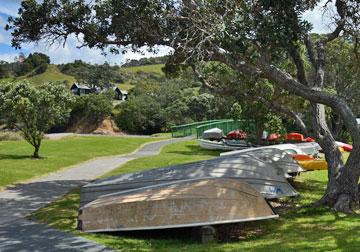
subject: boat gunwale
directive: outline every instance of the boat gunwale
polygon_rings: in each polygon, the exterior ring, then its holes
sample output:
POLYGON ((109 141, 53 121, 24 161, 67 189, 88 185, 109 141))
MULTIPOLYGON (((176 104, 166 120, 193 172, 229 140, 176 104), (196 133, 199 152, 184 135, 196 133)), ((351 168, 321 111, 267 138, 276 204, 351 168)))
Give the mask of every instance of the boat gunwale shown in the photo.
POLYGON ((165 229, 178 228, 195 227, 199 226, 216 225, 235 223, 247 222, 264 220, 278 218, 279 216, 272 211, 275 215, 271 215, 262 217, 256 217, 240 219, 228 220, 218 221, 208 222, 204 222, 185 224, 170 225, 160 226, 140 227, 134 228, 119 228, 98 229, 83 231, 86 233, 110 232, 123 231, 130 231, 151 230, 165 229))
MULTIPOLYGON (((102 198, 115 196, 139 191, 144 190, 156 188, 156 187, 161 188, 161 187, 175 184, 180 183, 186 183, 190 182, 197 181, 212 179, 225 179, 242 180, 241 182, 247 184, 255 190, 257 191, 255 187, 252 185, 273 186, 275 185, 264 183, 257 183, 257 180, 262 181, 267 181, 264 179, 251 179, 256 181, 252 182, 254 183, 250 183, 244 180, 248 179, 246 178, 222 177, 220 178, 208 177, 204 177, 202 178, 198 178, 182 180, 177 180, 172 182, 162 183, 157 184, 138 188, 126 189, 124 191, 111 193, 102 195, 96 198, 95 200, 102 198)), ((295 197, 299 195, 299 194, 292 185, 286 182, 279 181, 275 181, 290 188, 291 193, 287 193, 290 195, 285 195, 281 197, 295 197)), ((259 192, 264 198, 268 199, 272 199, 281 198, 275 194, 265 193, 259 192)), ((94 200, 89 202, 85 201, 81 201, 83 202, 87 202, 86 204, 79 208, 81 209, 89 204, 94 202, 94 200)), ((85 193, 92 193, 97 192, 99 191, 89 191, 85 193)), ((109 189, 108 191, 113 191, 113 189, 109 189)), ((103 192, 107 190, 101 190, 101 192, 103 192)))

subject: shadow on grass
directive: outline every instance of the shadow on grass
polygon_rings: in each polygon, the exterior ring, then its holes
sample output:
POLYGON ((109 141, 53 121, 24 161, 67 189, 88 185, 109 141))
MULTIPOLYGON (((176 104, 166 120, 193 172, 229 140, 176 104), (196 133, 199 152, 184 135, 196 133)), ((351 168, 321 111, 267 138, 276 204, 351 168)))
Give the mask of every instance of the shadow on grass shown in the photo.
POLYGON ((181 151, 168 151, 167 153, 184 155, 188 156, 201 155, 208 155, 219 156, 220 152, 221 151, 213 150, 208 150, 204 149, 199 146, 193 145, 187 145, 185 146, 187 150, 181 151))
POLYGON ((29 159, 33 159, 31 155, 20 155, 4 154, 0 154, 0 160, 7 160, 5 159, 12 160, 20 160, 29 159))
MULTIPOLYGON (((308 178, 304 181, 294 181, 293 185, 301 194, 299 198, 285 199, 279 203, 287 206, 279 219, 217 226, 219 242, 208 247, 199 243, 199 236, 196 228, 173 229, 99 234, 85 235, 85 237, 93 239, 111 247, 123 250, 150 251, 183 251, 184 247, 189 251, 205 251, 209 248, 213 251, 240 251, 244 250, 259 251, 326 251, 338 249, 345 251, 357 251, 360 240, 360 219, 358 215, 345 215, 334 213, 325 208, 315 208, 310 205, 322 196, 326 186, 326 182, 308 178)), ((43 213, 35 218, 49 224, 54 227, 61 228, 79 234, 75 229, 76 224, 77 210, 79 206, 79 190, 43 209, 43 213)))

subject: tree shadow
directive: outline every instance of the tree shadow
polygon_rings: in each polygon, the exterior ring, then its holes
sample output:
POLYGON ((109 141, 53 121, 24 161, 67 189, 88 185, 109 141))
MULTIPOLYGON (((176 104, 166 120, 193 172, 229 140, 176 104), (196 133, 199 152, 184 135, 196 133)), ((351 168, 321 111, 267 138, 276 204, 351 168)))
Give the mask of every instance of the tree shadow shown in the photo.
POLYGON ((166 153, 185 155, 189 156, 200 155, 207 155, 220 156, 218 155, 222 152, 221 151, 215 150, 208 150, 204 149, 199 146, 189 145, 185 145, 185 147, 189 150, 179 151, 169 151, 166 153))
POLYGON ((0 160, 7 160, 5 159, 12 160, 17 160, 32 159, 32 156, 30 155, 21 155, 5 154, 0 154, 0 160))

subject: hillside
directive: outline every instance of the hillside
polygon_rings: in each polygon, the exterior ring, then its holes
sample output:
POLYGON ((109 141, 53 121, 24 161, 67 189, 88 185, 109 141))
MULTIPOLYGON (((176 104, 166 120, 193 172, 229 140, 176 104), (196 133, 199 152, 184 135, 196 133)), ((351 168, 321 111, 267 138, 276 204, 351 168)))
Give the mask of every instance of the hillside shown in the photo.
MULTIPOLYGON (((151 77, 164 76, 162 69, 164 66, 164 64, 149 64, 145 65, 135 66, 122 67, 117 70, 123 80, 123 83, 117 84, 119 88, 126 91, 130 91, 138 81, 151 77)), ((50 64, 44 73, 40 74, 35 74, 36 69, 30 72, 25 75, 18 77, 13 77, 1 79, 1 81, 18 81, 25 80, 29 81, 33 85, 39 85, 46 82, 66 82, 68 86, 77 81, 71 73, 66 74, 60 71, 61 66, 54 65, 50 64)), ((86 70, 87 63, 83 63, 86 70)))
POLYGON ((164 73, 162 70, 162 69, 164 66, 164 64, 155 64, 151 65, 147 65, 130 67, 122 67, 121 69, 125 71, 125 72, 134 73, 149 73, 161 75, 164 75, 164 73))
POLYGON ((49 65, 47 69, 44 73, 36 75, 33 75, 30 73, 24 76, 19 77, 15 80, 25 80, 25 79, 34 85, 39 85, 45 82, 62 82, 66 81, 69 86, 73 83, 76 82, 75 78, 72 76, 61 73, 59 69, 58 69, 56 65, 49 65))
POLYGON ((127 91, 131 90, 139 79, 143 79, 147 78, 151 76, 164 76, 164 71, 163 73, 162 69, 164 66, 164 64, 154 64, 150 65, 135 66, 129 67, 122 67, 120 68, 120 72, 124 74, 125 79, 124 83, 118 84, 118 87, 123 90, 127 91))

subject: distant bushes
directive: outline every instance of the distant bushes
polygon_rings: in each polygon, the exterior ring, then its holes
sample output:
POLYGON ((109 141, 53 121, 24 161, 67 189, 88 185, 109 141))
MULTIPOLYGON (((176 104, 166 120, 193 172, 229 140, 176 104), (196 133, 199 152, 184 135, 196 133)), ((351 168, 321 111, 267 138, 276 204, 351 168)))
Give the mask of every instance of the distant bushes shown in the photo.
POLYGON ((101 122, 107 117, 111 115, 112 109, 113 108, 112 101, 106 94, 90 94, 78 97, 77 97, 72 110, 70 123, 74 123, 76 121, 81 120, 96 124, 101 122))
POLYGON ((165 115, 162 110, 160 105, 155 98, 143 95, 142 95, 121 104, 120 107, 121 112, 115 117, 115 121, 118 126, 123 130, 129 133, 150 134, 161 132, 166 125, 166 119, 165 115))
POLYGON ((18 141, 23 139, 23 137, 17 132, 7 131, 3 131, 5 132, 0 132, 0 141, 18 141))

